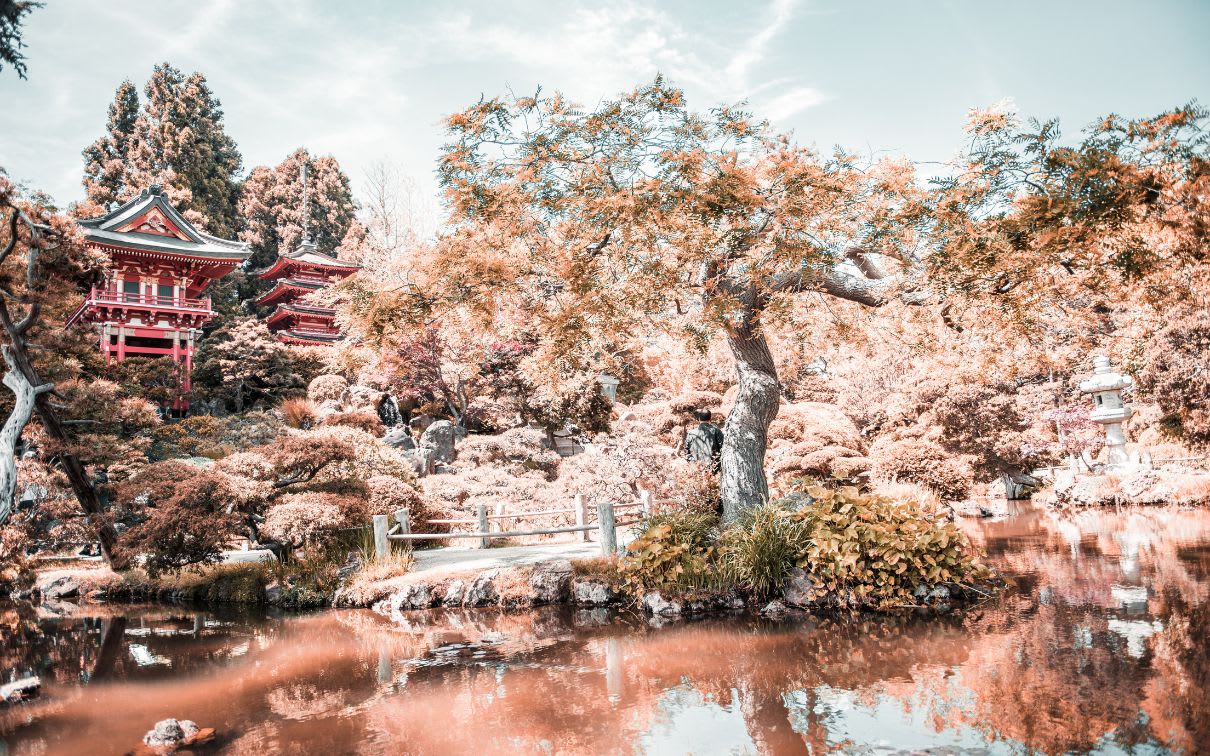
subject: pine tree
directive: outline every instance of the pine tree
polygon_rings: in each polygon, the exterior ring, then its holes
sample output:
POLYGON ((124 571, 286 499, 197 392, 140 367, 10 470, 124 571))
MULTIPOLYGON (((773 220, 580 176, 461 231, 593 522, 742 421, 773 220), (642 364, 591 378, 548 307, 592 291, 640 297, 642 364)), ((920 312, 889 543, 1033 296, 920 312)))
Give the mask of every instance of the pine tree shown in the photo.
POLYGON ((234 140, 224 131, 222 106, 210 89, 204 75, 196 72, 186 76, 168 63, 157 65, 144 89, 145 101, 127 134, 126 130, 130 111, 137 98, 122 85, 111 111, 109 133, 84 152, 87 160, 85 184, 90 200, 102 204, 129 199, 151 183, 162 184, 177 207, 210 234, 230 238, 240 229, 236 209, 242 160, 234 140), (98 164, 103 170, 94 169, 94 159, 104 156, 107 162, 98 164), (120 161, 122 168, 103 169, 113 161, 120 161))
POLYGON ((132 193, 127 181, 127 161, 131 142, 139 115, 139 102, 136 86, 129 80, 124 80, 117 89, 114 100, 109 107, 106 133, 82 152, 86 162, 83 182, 89 199, 106 209, 132 193))
POLYGON ((331 156, 312 157, 305 148, 298 148, 275 167, 260 166, 254 169, 244 183, 238 209, 245 226, 240 238, 250 243, 254 251, 251 264, 253 268, 264 267, 272 263, 279 253, 295 249, 303 238, 303 205, 300 172, 303 165, 307 166, 308 217, 305 230, 321 251, 332 253, 340 247, 355 219, 355 206, 348 177, 342 170, 337 160, 331 156))

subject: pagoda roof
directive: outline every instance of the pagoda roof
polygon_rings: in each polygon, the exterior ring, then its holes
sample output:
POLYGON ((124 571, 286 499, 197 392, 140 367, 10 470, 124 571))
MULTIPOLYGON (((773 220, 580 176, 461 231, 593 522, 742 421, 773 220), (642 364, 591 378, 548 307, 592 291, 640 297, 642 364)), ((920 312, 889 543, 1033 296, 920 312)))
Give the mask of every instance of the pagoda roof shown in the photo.
POLYGON ((279 320, 306 315, 318 316, 325 318, 334 317, 336 312, 334 308, 323 307, 296 303, 281 303, 266 319, 266 324, 270 324, 279 320))
POLYGON ((303 292, 299 297, 324 288, 326 283, 308 279, 284 278, 278 280, 272 288, 254 302, 258 306, 264 306, 284 296, 288 296, 297 292, 303 292))
POLYGON ((210 235, 198 230, 171 205, 160 186, 152 185, 137 196, 103 216, 79 221, 87 241, 96 244, 159 256, 198 259, 220 262, 240 263, 252 255, 247 244, 210 235))
POLYGON ((274 278, 292 268, 319 270, 339 274, 348 275, 360 269, 361 265, 353 262, 338 260, 335 256, 320 252, 314 243, 306 239, 293 251, 280 254, 272 266, 258 274, 260 278, 274 278))
POLYGON ((336 334, 330 334, 290 329, 286 329, 275 332, 275 337, 283 343, 305 345, 328 345, 343 340, 344 336, 336 334))

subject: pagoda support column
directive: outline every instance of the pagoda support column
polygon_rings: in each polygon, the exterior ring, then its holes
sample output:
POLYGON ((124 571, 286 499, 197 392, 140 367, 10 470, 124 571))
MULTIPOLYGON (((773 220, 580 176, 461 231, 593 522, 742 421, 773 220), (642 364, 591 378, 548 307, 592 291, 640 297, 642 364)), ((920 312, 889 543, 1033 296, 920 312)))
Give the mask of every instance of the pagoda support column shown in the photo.
POLYGON ((104 323, 101 328, 100 343, 100 349, 104 356, 107 365, 111 363, 112 359, 112 347, 110 342, 112 331, 112 327, 110 323, 104 323))
POLYGON ((117 354, 117 361, 120 362, 124 361, 125 357, 126 337, 126 329, 124 324, 118 325, 117 354))
POLYGON ((194 350, 194 330, 191 328, 186 331, 186 340, 184 356, 183 386, 187 393, 191 388, 191 382, 192 362, 194 350))

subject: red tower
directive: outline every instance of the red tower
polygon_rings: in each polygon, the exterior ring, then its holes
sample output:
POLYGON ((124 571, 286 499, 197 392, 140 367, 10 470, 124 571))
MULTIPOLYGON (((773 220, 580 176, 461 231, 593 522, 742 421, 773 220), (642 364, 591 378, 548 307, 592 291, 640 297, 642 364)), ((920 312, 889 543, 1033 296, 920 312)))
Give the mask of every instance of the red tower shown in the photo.
POLYGON ((356 272, 361 265, 339 260, 333 256, 319 252, 315 244, 305 240, 295 251, 281 255, 272 266, 259 274, 259 278, 275 282, 274 287, 255 302, 259 306, 278 305, 266 319, 266 324, 279 340, 288 344, 311 345, 325 345, 340 340, 341 335, 335 323, 335 309, 299 301, 306 296, 356 272))
MULTIPOLYGON (((104 216, 80 221, 88 246, 105 252, 112 260, 112 270, 104 286, 90 290, 87 299, 68 317, 68 327, 80 321, 99 325, 101 350, 107 358, 122 361, 128 356, 168 356, 182 366, 182 388, 188 393, 193 357, 200 327, 214 316, 210 298, 202 294, 210 282, 232 271, 251 255, 243 243, 213 237, 197 230, 170 204, 158 185, 153 185, 138 196, 104 216)), ((172 407, 179 410, 187 407, 188 399, 181 399, 172 407)))

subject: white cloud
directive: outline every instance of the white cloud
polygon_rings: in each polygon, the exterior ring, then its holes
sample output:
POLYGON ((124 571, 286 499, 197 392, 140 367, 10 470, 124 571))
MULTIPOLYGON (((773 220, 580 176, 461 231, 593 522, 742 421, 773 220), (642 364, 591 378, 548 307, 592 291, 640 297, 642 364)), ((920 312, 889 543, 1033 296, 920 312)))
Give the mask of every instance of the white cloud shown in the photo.
POLYGON ((806 109, 824 102, 829 98, 820 91, 809 87, 795 87, 763 102, 759 110, 759 114, 775 123, 783 121, 806 109))
POLYGON ((749 68, 764 59, 768 46, 790 21, 796 4, 796 0, 774 0, 771 7, 772 17, 768 25, 759 30, 729 62, 726 71, 732 86, 741 89, 746 88, 748 84, 749 68))

